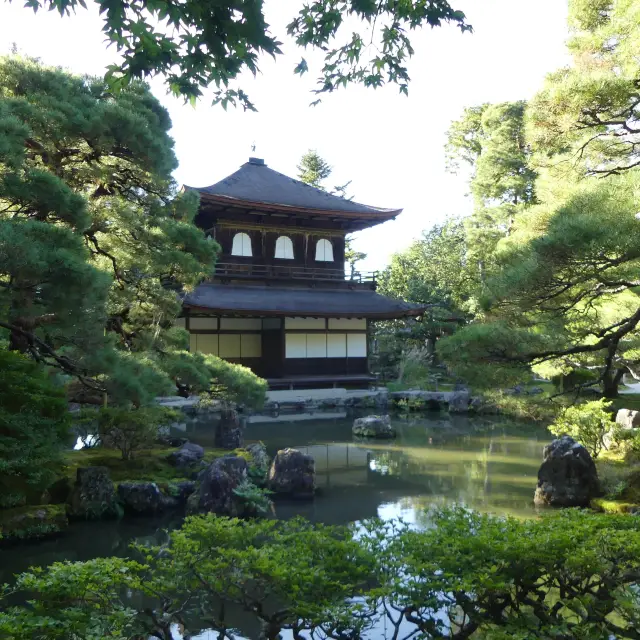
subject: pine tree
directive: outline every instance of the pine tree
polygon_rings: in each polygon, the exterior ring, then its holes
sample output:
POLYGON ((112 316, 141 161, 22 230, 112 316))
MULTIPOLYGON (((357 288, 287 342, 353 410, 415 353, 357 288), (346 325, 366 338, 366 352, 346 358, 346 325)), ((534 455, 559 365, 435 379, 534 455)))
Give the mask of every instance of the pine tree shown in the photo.
POLYGON ((218 248, 193 223, 199 200, 194 192, 178 193, 170 174, 176 165, 168 115, 143 83, 133 83, 115 96, 101 79, 83 78, 14 56, 0 60, 0 232, 0 327, 6 328, 9 347, 78 377, 86 388, 108 393, 111 401, 145 405, 156 395, 174 390, 176 380, 201 390, 209 387, 212 370, 222 366, 211 357, 188 353, 188 333, 172 325, 181 308, 180 292, 191 289, 211 273, 218 248))
POLYGON ((316 188, 325 190, 324 183, 330 176, 332 172, 332 168, 316 151, 311 149, 302 156, 300 163, 297 167, 299 180, 316 188))

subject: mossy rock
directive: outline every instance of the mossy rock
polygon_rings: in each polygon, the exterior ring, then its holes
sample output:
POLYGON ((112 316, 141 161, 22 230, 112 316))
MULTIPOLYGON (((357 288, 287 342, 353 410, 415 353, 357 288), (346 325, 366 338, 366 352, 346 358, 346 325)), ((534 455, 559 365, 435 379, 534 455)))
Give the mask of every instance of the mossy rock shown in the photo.
POLYGON ((39 539, 56 535, 67 528, 68 522, 64 505, 50 505, 26 506, 0 511, 0 533, 2 543, 10 542, 39 539))
POLYGON ((632 503, 621 500, 615 500, 603 498, 594 498, 590 504, 591 508, 599 512, 610 514, 636 514, 640 512, 640 504, 632 503))

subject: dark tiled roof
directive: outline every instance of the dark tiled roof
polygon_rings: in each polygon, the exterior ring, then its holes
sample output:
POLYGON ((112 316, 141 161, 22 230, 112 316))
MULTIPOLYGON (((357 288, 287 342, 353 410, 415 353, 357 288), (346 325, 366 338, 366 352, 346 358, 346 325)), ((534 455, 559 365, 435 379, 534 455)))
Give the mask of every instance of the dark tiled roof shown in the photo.
POLYGON ((371 290, 364 290, 274 287, 270 286, 242 286, 211 283, 200 285, 183 299, 186 307, 207 309, 213 312, 243 315, 342 317, 362 317, 387 319, 419 315, 424 311, 424 307, 410 303, 385 297, 371 290))
POLYGON ((234 173, 222 180, 210 186, 201 188, 185 187, 187 189, 196 189, 203 197, 210 196, 240 202, 261 203, 292 208, 307 209, 365 215, 387 219, 394 217, 400 213, 402 209, 384 209, 358 203, 333 195, 273 170, 268 167, 259 160, 252 159, 244 164, 234 173))

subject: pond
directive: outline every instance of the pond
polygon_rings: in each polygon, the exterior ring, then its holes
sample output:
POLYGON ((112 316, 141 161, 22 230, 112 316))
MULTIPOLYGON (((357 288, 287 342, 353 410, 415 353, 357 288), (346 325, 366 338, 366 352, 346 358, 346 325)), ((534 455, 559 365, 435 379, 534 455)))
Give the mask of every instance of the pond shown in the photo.
MULTIPOLYGON (((532 499, 543 447, 550 439, 548 432, 539 425, 496 418, 444 417, 440 414, 397 416, 393 419, 399 435, 394 441, 355 442, 351 434, 352 418, 340 413, 251 416, 246 431, 246 442, 263 441, 272 455, 279 449, 290 446, 312 454, 316 462, 318 494, 313 502, 277 501, 276 516, 286 519, 298 515, 329 524, 341 524, 378 516, 387 519, 399 517, 419 525, 425 523, 424 511, 428 506, 458 503, 481 510, 524 517, 535 514, 532 499)), ((166 538, 166 530, 180 526, 180 516, 169 516, 162 518, 124 519, 120 521, 74 523, 66 534, 56 539, 0 550, 0 583, 10 580, 12 575, 34 565, 44 566, 60 560, 86 560, 97 556, 126 555, 131 541, 162 543, 166 538)), ((193 442, 213 446, 213 433, 210 424, 195 424, 186 434, 193 442)))

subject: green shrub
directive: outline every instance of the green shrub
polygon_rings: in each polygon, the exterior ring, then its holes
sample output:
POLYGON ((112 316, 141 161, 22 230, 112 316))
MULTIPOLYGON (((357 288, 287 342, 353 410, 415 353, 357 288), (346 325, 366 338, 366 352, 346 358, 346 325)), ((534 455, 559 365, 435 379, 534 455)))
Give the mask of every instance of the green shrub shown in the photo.
POLYGON ((37 502, 38 495, 52 482, 62 465, 62 450, 69 436, 69 419, 64 390, 53 383, 42 366, 14 352, 0 350, 0 508, 21 505, 32 495, 37 502))
POLYGON ((626 460, 637 460, 640 456, 640 435, 637 429, 623 429, 620 425, 614 424, 611 434, 612 448, 626 460))
POLYGON ((163 407, 152 406, 134 409, 116 408, 102 408, 95 413, 98 434, 103 445, 120 450, 123 460, 130 460, 133 456, 135 451, 151 447, 154 443, 158 436, 159 427, 177 419, 177 412, 163 407))
POLYGON ((408 611, 407 617, 427 638, 488 638, 494 639, 575 638, 635 638, 640 617, 640 597, 636 588, 640 575, 640 523, 636 517, 608 516, 570 510, 533 520, 502 519, 458 509, 435 512, 432 527, 427 531, 403 530, 389 543, 383 563, 387 568, 384 599, 398 611, 408 611))
POLYGON ((273 493, 269 490, 259 487, 249 479, 245 479, 232 491, 241 501, 243 508, 243 515, 251 516, 266 515, 273 509, 273 504, 269 496, 273 493))
POLYGON ((611 413, 609 409, 611 403, 603 400, 593 401, 563 409, 557 419, 549 427, 549 431, 556 436, 569 435, 585 446, 591 455, 596 458, 605 446, 604 438, 606 434, 610 432, 614 426, 611 420, 611 413))

